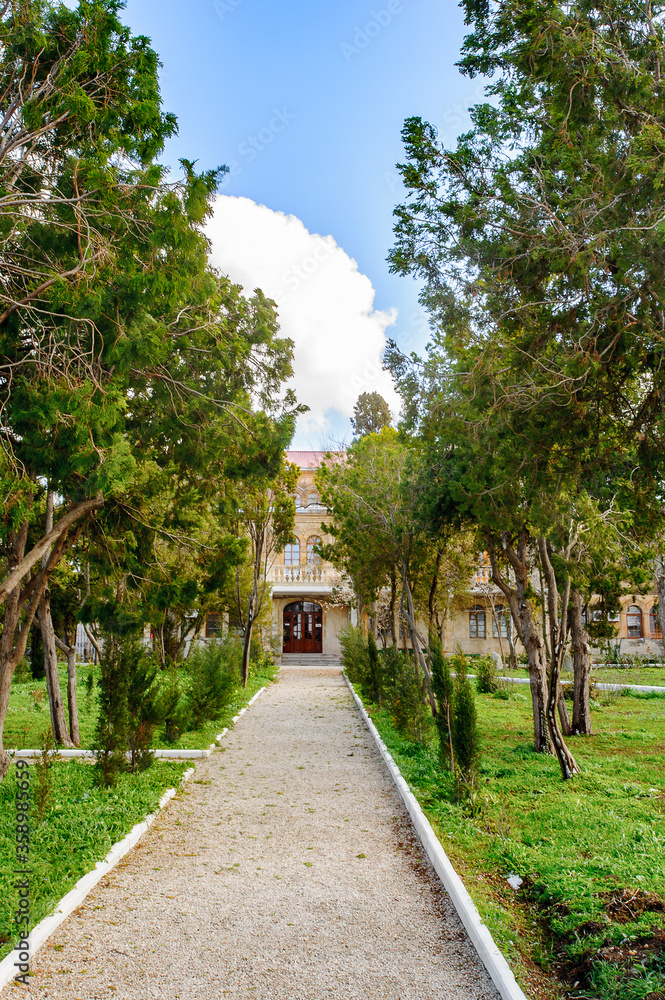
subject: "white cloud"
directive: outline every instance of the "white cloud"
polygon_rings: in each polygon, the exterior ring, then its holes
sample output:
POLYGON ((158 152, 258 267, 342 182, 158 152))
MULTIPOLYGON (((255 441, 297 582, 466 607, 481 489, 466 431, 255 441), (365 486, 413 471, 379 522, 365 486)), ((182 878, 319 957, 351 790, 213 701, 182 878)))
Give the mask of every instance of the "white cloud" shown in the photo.
POLYGON ((374 310, 375 291, 369 278, 360 272, 357 264, 331 237, 310 233, 297 217, 272 210, 247 198, 219 195, 206 232, 212 243, 212 263, 251 293, 257 286, 277 302, 282 334, 294 340, 295 348, 293 387, 299 401, 307 404, 311 411, 299 420, 299 445, 304 447, 303 435, 308 435, 313 447, 341 425, 350 430, 348 421, 359 393, 376 390, 386 398, 395 416, 400 404, 389 374, 381 369, 381 358, 386 340, 385 330, 397 320, 397 310, 374 310))

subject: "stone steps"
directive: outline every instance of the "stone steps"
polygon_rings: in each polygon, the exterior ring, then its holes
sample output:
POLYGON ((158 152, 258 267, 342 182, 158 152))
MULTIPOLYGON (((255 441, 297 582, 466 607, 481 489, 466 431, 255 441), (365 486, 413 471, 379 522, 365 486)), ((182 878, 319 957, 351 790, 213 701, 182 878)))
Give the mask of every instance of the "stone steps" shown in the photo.
POLYGON ((313 653, 283 653, 281 659, 281 666, 340 666, 340 658, 338 654, 313 653))

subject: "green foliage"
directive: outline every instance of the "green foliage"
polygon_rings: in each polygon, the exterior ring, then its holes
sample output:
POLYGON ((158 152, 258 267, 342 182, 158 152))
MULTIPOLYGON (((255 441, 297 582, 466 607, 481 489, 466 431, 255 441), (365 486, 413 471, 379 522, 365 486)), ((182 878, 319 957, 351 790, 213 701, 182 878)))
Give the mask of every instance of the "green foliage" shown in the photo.
POLYGON ((171 663, 167 668, 165 681, 163 682, 160 697, 160 713, 163 719, 163 739, 170 744, 176 743, 188 729, 190 719, 189 706, 185 691, 185 685, 183 675, 183 668, 175 663, 171 663))
POLYGON ((381 673, 377 646, 373 634, 369 633, 367 641, 368 675, 369 693, 372 701, 380 704, 382 691, 381 673))
POLYGON ((125 644, 120 637, 108 632, 105 637, 103 655, 100 664, 100 676, 98 682, 98 693, 99 714, 92 747, 97 756, 94 767, 96 779, 100 786, 110 788, 116 785, 119 775, 127 770, 126 752, 128 745, 128 692, 129 678, 125 660, 125 644))
POLYGON ((359 685, 364 689, 370 689, 370 669, 367 643, 360 627, 349 626, 349 628, 341 632, 339 638, 342 651, 341 661, 351 682, 359 685))
MULTIPOLYGON (((74 558, 54 593, 58 630, 71 634, 83 563, 90 562, 92 592, 82 613, 84 620, 102 623, 119 609, 152 626, 163 663, 180 655, 192 611, 200 622, 245 556, 245 544, 231 531, 220 497, 237 482, 249 487, 278 470, 298 411, 293 393, 279 391, 291 372, 292 342, 279 336, 275 305, 257 289, 251 296, 210 267, 204 227, 223 168, 196 173, 192 161, 182 160, 183 176, 172 182, 157 159, 177 124, 161 107, 157 56, 144 37, 136 37, 120 22, 117 0, 76 5, 46 3, 8 4, 0 15, 0 76, 7 112, 0 126, 2 149, 22 148, 21 157, 5 156, 0 163, 0 196, 8 209, 0 233, 3 291, 0 321, 0 376, 5 387, 0 465, 0 546, 7 562, 31 552, 45 531, 45 487, 57 496, 56 524, 71 507, 73 520, 52 547, 54 558, 73 548, 86 521, 85 559, 74 558)), ((31 622, 6 622, 2 648, 18 655, 31 622)), ((38 596, 51 568, 24 577, 22 607, 28 587, 38 596)), ((0 677, 12 669, 9 654, 0 663, 0 677)))
POLYGON ((217 721, 222 715, 239 685, 242 659, 242 644, 234 638, 227 638, 222 642, 214 641, 207 645, 192 652, 187 662, 187 668, 189 687, 187 694, 187 706, 189 725, 192 729, 197 729, 209 721, 217 721))
POLYGON ((421 741, 425 738, 430 720, 428 708, 426 704, 427 692, 424 680, 419 673, 411 653, 400 652, 397 648, 389 647, 380 653, 381 679, 383 702, 390 713, 394 725, 399 732, 411 739, 421 741))
POLYGON ((52 785, 52 770, 53 763, 52 754, 55 749, 55 742, 51 728, 47 727, 40 736, 39 747, 40 752, 35 762, 35 772, 36 786, 34 790, 34 803, 37 821, 42 823, 45 811, 51 797, 52 785))
POLYGON ((26 684, 33 680, 30 662, 24 657, 19 662, 16 668, 12 679, 12 683, 17 684, 26 684))
POLYGON ((360 394, 354 406, 354 414, 351 421, 355 435, 361 437, 382 431, 385 427, 389 427, 393 419, 387 401, 377 392, 365 392, 360 394))
POLYGON ((153 758, 150 749, 153 745, 154 735, 159 725, 163 722, 158 695, 158 668, 153 659, 140 641, 136 640, 132 643, 125 645, 124 656, 124 669, 128 672, 127 690, 127 739, 131 771, 144 770, 153 764, 153 758))
POLYGON ((453 680, 448 659, 444 656, 440 641, 437 637, 431 635, 429 647, 433 688, 437 705, 437 714, 435 720, 439 742, 439 750, 442 763, 449 767, 453 767, 452 723, 454 716, 454 695, 453 680))
POLYGON ((425 704, 427 693, 425 684, 410 653, 403 653, 392 647, 378 651, 372 636, 365 640, 361 629, 352 626, 341 633, 342 663, 350 681, 359 687, 365 698, 375 703, 384 705, 389 712, 397 729, 412 739, 422 740, 428 724, 428 711, 425 704))
POLYGON ((474 664, 474 668, 476 673, 476 686, 478 693, 492 693, 497 690, 496 671, 495 661, 492 656, 486 655, 478 658, 474 664))
POLYGON ((456 767, 464 783, 469 784, 476 773, 480 758, 480 739, 474 693, 466 672, 466 658, 459 654, 452 657, 456 673, 454 687, 454 702, 452 722, 452 741, 456 767))

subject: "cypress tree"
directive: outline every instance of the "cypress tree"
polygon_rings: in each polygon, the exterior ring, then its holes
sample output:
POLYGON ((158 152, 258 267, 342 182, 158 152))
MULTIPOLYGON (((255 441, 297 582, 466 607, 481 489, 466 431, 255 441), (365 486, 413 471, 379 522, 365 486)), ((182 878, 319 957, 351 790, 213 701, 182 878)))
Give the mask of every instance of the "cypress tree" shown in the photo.
POLYGON ((456 670, 452 734, 452 741, 459 782, 463 785, 471 783, 476 771, 480 756, 480 743, 474 692, 466 673, 466 659, 460 655, 456 660, 456 670))
POLYGON ((452 725, 454 702, 454 696, 453 683, 447 658, 444 656, 440 641, 437 636, 431 636, 429 645, 431 662, 432 682, 438 710, 435 718, 440 748, 440 758, 443 765, 454 768, 454 755, 452 739, 452 725))
POLYGON ((370 693, 370 696, 373 702, 378 704, 381 699, 381 677, 378 650, 374 637, 370 632, 367 643, 368 649, 370 693))

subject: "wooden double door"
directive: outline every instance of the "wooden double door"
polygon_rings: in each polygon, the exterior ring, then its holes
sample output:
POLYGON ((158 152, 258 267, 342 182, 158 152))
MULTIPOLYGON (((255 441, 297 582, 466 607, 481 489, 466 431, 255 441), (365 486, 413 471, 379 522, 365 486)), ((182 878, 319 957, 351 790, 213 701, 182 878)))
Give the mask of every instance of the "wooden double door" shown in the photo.
POLYGON ((287 604, 283 612, 283 653, 315 653, 322 652, 322 607, 314 602, 302 601, 287 604))

